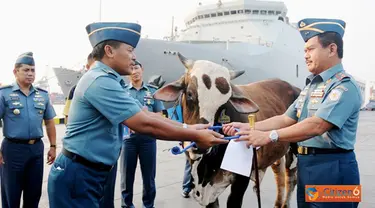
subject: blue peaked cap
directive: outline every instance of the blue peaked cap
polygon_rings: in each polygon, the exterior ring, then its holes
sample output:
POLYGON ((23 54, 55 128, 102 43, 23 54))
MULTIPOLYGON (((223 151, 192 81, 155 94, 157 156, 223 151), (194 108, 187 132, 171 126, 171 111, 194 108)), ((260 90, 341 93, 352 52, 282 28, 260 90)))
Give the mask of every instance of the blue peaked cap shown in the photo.
POLYGON ((139 61, 135 60, 135 65, 140 65, 138 66, 142 67, 142 65, 139 61))
POLYGON ((33 57, 33 53, 31 52, 26 52, 22 54, 17 58, 16 63, 17 64, 26 64, 31 66, 35 66, 34 58, 33 57))
POLYGON ((331 19, 309 18, 305 18, 307 19, 303 19, 298 22, 298 26, 300 33, 306 43, 310 38, 311 38, 317 35, 327 32, 335 32, 337 33, 343 38, 345 30, 346 23, 342 20, 336 19, 331 19))
POLYGON ((135 23, 117 22, 100 22, 96 23, 93 23, 86 26, 86 30, 88 34, 91 45, 94 47, 100 43, 107 40, 114 40, 122 42, 130 45, 135 48, 139 41, 141 33, 141 26, 135 23))

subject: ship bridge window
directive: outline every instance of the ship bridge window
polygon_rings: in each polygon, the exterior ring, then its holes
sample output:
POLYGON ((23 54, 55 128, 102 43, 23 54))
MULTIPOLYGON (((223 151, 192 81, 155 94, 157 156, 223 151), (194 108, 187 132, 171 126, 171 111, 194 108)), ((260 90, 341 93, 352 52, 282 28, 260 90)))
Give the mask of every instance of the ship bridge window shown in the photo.
POLYGON ((281 11, 276 11, 276 15, 282 14, 281 13, 281 11))
POLYGON ((211 13, 211 17, 216 17, 216 13, 211 13))
POLYGON ((242 14, 243 12, 243 10, 238 10, 238 14, 242 14))
POLYGON ((204 16, 205 18, 209 18, 211 16, 209 14, 205 14, 204 16))
POLYGON ((236 14, 238 12, 236 10, 232 10, 231 13, 232 14, 236 14))
POLYGON ((218 12, 217 15, 219 16, 223 16, 223 13, 222 12, 218 12))
POLYGON ((229 11, 225 11, 224 14, 225 15, 229 15, 229 11))
POLYGON ((259 14, 259 10, 253 10, 252 13, 255 14, 259 14))
POLYGON ((251 12, 251 10, 247 9, 245 10, 245 14, 250 14, 251 12))
POLYGON ((260 14, 261 12, 261 15, 266 15, 267 13, 267 11, 265 10, 261 10, 260 14))
POLYGON ((268 11, 268 15, 274 15, 276 13, 273 11, 268 11))
POLYGON ((199 15, 198 18, 199 19, 203 19, 203 15, 199 15))

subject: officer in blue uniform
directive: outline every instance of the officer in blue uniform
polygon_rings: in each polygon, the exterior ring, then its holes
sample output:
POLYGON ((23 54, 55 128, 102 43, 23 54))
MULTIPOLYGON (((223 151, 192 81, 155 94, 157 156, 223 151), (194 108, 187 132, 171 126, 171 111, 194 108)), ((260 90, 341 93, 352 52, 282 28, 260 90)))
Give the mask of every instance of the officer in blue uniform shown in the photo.
POLYGON ((1 186, 2 208, 12 208, 20 206, 21 193, 23 192, 23 204, 27 207, 37 208, 40 200, 43 180, 44 160, 44 144, 42 140, 43 135, 43 120, 44 120, 50 144, 50 148, 47 159, 47 164, 52 164, 56 155, 56 133, 55 124, 53 119, 56 115, 49 99, 48 92, 43 89, 32 86, 35 79, 35 64, 32 51, 20 55, 16 61, 13 72, 17 81, 10 85, 4 86, 0 88, 0 117, 4 122, 3 131, 4 138, 2 142, 0 157, 1 175, 1 186))
MULTIPOLYGON (((156 139, 151 136, 134 132, 124 140, 121 157, 121 178, 122 206, 125 207, 134 208, 133 201, 133 187, 137 163, 139 157, 143 183, 143 204, 145 208, 153 208, 156 194, 155 180, 156 170, 156 139)), ((143 82, 143 73, 144 69, 139 61, 135 61, 135 65, 131 75, 129 78, 131 83, 127 86, 127 90, 133 98, 139 101, 142 106, 149 112, 161 113, 164 108, 162 101, 153 99, 153 95, 158 88, 151 84, 147 84, 143 82)))
POLYGON ((237 124, 228 124, 224 129, 224 133, 234 134, 233 127, 241 127, 242 140, 248 140, 248 145, 260 146, 279 141, 298 142, 298 172, 297 195, 298 207, 338 207, 342 208, 359 206, 357 202, 342 203, 329 203, 305 202, 305 194, 309 194, 305 189, 305 185, 360 185, 358 166, 354 150, 359 115, 362 97, 356 81, 345 71, 341 61, 343 57, 343 38, 345 27, 345 21, 334 19, 304 19, 298 22, 300 32, 305 42, 305 59, 311 75, 307 78, 305 87, 295 101, 289 108, 284 115, 278 116, 259 122, 255 126, 257 130, 248 132, 245 125, 237 124))
POLYGON ((90 24, 86 28, 90 42, 93 47, 93 56, 96 61, 91 69, 82 76, 77 85, 69 112, 69 120, 63 142, 62 153, 58 156, 51 169, 48 181, 48 191, 50 208, 63 207, 73 207, 92 208, 99 207, 100 201, 104 194, 103 187, 110 172, 119 157, 122 144, 123 131, 122 124, 137 132, 152 135, 165 140, 192 140, 197 142, 198 146, 206 148, 216 144, 227 143, 219 133, 205 129, 209 125, 198 125, 190 126, 171 121, 158 114, 142 111, 141 107, 125 90, 125 83, 121 76, 131 74, 135 58, 134 51, 140 38, 141 25, 132 23, 111 22, 103 23, 99 22, 90 24))
MULTIPOLYGON (((117 171, 117 163, 115 163, 115 164, 107 178, 106 184, 104 186, 104 196, 100 204, 100 208, 114 208, 114 196, 116 179, 117 171)), ((77 85, 73 86, 69 92, 69 95, 66 102, 64 110, 65 120, 65 124, 67 124, 67 121, 71 102, 74 96, 74 92, 77 85)), ((94 61, 92 54, 93 53, 90 53, 87 58, 86 70, 90 70, 91 66, 93 65, 94 61)))

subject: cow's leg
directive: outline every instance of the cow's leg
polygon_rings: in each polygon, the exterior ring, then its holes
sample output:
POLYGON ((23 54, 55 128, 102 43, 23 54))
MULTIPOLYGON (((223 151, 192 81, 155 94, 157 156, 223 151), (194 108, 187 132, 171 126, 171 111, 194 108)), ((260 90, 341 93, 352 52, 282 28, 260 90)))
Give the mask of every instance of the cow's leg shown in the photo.
POLYGON ((220 207, 219 204, 219 199, 217 198, 215 202, 211 203, 204 208, 219 208, 220 207))
POLYGON ((274 176, 276 181, 277 191, 277 195, 276 200, 274 206, 275 208, 279 208, 282 207, 283 200, 285 192, 285 159, 283 156, 281 159, 277 161, 271 166, 274 173, 274 176))
MULTIPOLYGON (((264 177, 265 173, 267 169, 267 168, 265 169, 260 169, 259 172, 258 177, 259 175, 259 187, 264 177)), ((257 191, 256 182, 255 173, 256 172, 252 171, 251 178, 252 182, 253 180, 254 182, 253 190, 255 194, 257 191)))
POLYGON ((297 162, 297 158, 290 150, 285 157, 286 159, 286 176, 285 180, 286 186, 286 197, 284 202, 282 208, 286 208, 290 207, 290 200, 293 192, 297 183, 297 166, 296 168, 297 162))
POLYGON ((235 179, 232 185, 231 186, 231 191, 227 201, 227 207, 234 208, 241 208, 242 206, 243 201, 243 197, 247 189, 250 179, 251 178, 240 175, 237 175, 236 173, 235 178, 235 179))

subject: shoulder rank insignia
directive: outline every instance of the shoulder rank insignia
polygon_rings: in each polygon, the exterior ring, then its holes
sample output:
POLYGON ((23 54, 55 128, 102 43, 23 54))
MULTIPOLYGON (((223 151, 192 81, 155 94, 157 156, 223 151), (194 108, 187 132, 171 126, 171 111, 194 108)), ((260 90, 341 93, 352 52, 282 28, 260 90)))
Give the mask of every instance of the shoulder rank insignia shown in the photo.
POLYGON ((349 90, 345 87, 341 85, 338 86, 334 89, 341 89, 345 91, 347 91, 349 90))
POLYGON ((0 86, 0 90, 3 89, 9 88, 14 86, 11 84, 9 85, 4 85, 0 86))
POLYGON ((341 81, 343 79, 347 77, 350 77, 344 73, 340 72, 341 73, 337 73, 335 76, 337 79, 341 81))
POLYGON ((36 87, 36 89, 43 92, 48 93, 48 91, 47 90, 40 87, 36 87))
POLYGON ((108 74, 110 74, 116 77, 118 76, 113 72, 105 68, 101 68, 102 70, 103 71, 108 74))

